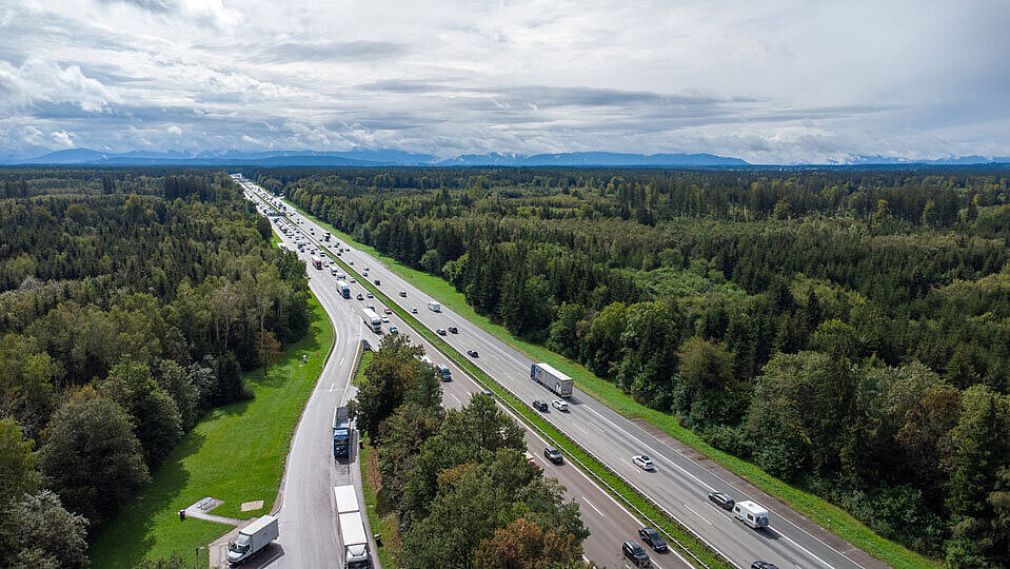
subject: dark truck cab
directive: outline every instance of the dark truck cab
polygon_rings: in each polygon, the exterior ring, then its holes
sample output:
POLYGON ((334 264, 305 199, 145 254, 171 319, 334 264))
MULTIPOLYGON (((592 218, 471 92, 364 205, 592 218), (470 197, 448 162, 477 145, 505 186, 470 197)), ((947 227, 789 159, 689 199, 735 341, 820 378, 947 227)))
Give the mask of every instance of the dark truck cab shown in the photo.
POLYGON ((351 433, 350 422, 348 416, 348 409, 345 407, 338 407, 335 411, 333 430, 333 454, 335 459, 346 458, 350 456, 351 433))

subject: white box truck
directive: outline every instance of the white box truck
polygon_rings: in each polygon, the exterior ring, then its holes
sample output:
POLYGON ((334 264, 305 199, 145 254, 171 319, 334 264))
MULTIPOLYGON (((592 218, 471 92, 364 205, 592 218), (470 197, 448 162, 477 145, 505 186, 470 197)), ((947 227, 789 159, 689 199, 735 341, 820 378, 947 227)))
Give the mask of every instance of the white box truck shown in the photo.
POLYGON ((754 529, 761 529, 769 526, 768 510, 753 501, 742 501, 735 503, 733 510, 734 516, 743 523, 754 529))
POLYGON ((277 517, 266 515, 261 517, 239 531, 239 535, 236 541, 229 543, 227 556, 229 565, 233 567, 242 564, 266 547, 270 543, 277 538, 279 534, 277 517))
POLYGON ((531 366, 530 376, 532 380, 546 387, 560 397, 567 398, 571 396, 573 392, 573 380, 568 376, 545 363, 533 363, 531 366))
POLYGON ((438 313, 436 312, 441 312, 441 307, 440 303, 434 301, 430 301, 429 303, 428 301, 428 308, 432 311, 438 313))

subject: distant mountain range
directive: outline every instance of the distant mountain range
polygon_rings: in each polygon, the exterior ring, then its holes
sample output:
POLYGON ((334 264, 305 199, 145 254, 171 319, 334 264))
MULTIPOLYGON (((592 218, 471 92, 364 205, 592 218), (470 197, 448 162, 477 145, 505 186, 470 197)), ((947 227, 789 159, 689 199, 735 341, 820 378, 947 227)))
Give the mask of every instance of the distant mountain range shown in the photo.
POLYGON ((974 165, 997 164, 1005 164, 1010 163, 1010 157, 986 157, 977 155, 955 156, 932 160, 912 160, 905 158, 874 155, 876 156, 858 156, 843 164, 848 165, 974 165))
MULTIPOLYGON (((154 152, 138 151, 122 153, 110 153, 81 148, 52 152, 29 158, 0 153, 0 165, 144 166, 177 166, 342 167, 417 166, 582 167, 702 168, 721 167, 739 168, 755 166, 741 159, 710 154, 638 154, 603 152, 577 152, 527 155, 510 153, 468 154, 442 160, 432 155, 414 153, 392 149, 361 149, 339 152, 304 151, 300 150, 257 152, 225 151, 190 154, 178 152, 154 152)), ((874 156, 859 156, 826 166, 886 166, 947 165, 954 166, 1010 163, 1010 157, 958 156, 932 160, 914 160, 880 155, 874 156)), ((791 166, 821 166, 812 164, 791 166)))
POLYGON ((106 153, 83 148, 53 152, 32 158, 17 160, 0 158, 0 163, 26 165, 139 166, 171 165, 190 166, 307 166, 311 167, 340 166, 498 166, 519 167, 523 166, 650 167, 666 168, 689 167, 749 166, 745 160, 708 154, 660 154, 646 155, 603 152, 586 152, 528 155, 495 153, 480 155, 464 155, 442 161, 433 155, 419 154, 390 149, 356 150, 341 152, 283 151, 248 153, 235 151, 202 153, 189 155, 176 152, 144 152, 106 153))

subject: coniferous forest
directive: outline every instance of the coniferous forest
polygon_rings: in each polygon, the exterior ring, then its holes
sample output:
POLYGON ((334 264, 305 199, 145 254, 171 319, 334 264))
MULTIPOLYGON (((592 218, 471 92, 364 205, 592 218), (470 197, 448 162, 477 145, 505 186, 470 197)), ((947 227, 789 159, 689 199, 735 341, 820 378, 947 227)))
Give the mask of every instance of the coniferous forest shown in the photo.
POLYGON ((514 333, 581 362, 642 403, 674 415, 712 444, 841 506, 880 533, 956 567, 998 567, 1010 564, 1010 170, 868 169, 683 171, 528 169, 410 169, 329 171, 275 170, 258 172, 259 183, 396 259, 449 280, 475 309, 497 320, 514 333))
POLYGON ((273 361, 286 343, 302 336, 308 327, 308 300, 304 266, 294 254, 272 247, 270 223, 256 213, 227 176, 206 171, 14 169, 0 171, 0 469, 0 567, 78 567, 86 565, 87 535, 112 517, 135 493, 176 444, 208 409, 249 397, 240 372, 273 361))

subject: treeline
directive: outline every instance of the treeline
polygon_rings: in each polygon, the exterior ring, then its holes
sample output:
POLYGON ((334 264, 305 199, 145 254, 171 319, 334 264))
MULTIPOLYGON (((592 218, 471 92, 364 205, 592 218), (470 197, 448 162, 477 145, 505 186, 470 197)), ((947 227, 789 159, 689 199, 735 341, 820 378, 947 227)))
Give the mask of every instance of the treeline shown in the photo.
POLYGON ((172 175, 159 178, 128 170, 97 173, 39 171, 41 180, 64 180, 50 196, 27 172, 17 174, 31 189, 30 196, 0 200, 0 418, 0 469, 5 475, 0 517, 0 566, 77 567, 87 565, 85 535, 115 514, 139 489, 182 437, 208 409, 250 397, 240 373, 278 358, 285 343, 303 336, 309 322, 304 266, 294 255, 270 246, 271 231, 225 175, 172 175), (35 522, 25 523, 23 509, 40 509, 35 522), (140 193, 121 193, 125 186, 140 193))
POLYGON ((401 566, 410 569, 458 568, 507 569, 582 569, 582 541, 589 535, 580 518, 578 504, 563 500, 563 490, 556 479, 545 478, 541 470, 524 459, 525 446, 522 429, 496 406, 492 398, 478 394, 462 410, 443 410, 441 383, 433 368, 418 359, 424 351, 412 345, 404 334, 387 334, 365 372, 365 380, 351 406, 359 429, 377 447, 381 477, 380 500, 396 512, 402 536, 398 557, 401 566))
POLYGON ((273 185, 305 209, 400 261, 448 279, 478 311, 493 317, 517 335, 543 343, 614 382, 640 402, 674 414, 713 444, 842 505, 877 531, 932 556, 945 556, 953 567, 994 567, 1010 563, 1006 539, 1010 461, 1010 432, 1006 401, 1010 386, 1010 189, 1007 171, 881 170, 666 172, 575 170, 405 170, 295 176, 271 171, 273 185))

